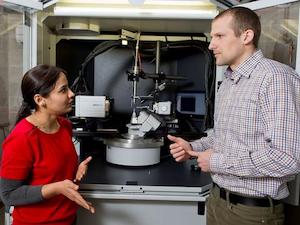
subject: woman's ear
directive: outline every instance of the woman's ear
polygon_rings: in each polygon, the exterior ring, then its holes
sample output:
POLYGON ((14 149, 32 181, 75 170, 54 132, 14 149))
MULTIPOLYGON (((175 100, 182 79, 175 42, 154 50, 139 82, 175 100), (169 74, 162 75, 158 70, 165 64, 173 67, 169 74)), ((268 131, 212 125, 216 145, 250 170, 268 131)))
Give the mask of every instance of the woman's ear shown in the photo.
POLYGON ((242 35, 243 41, 245 45, 247 45, 253 42, 254 36, 254 31, 250 29, 249 29, 245 31, 244 31, 242 35))
POLYGON ((46 107, 46 103, 44 98, 39 94, 35 94, 37 95, 33 95, 35 96, 33 97, 35 102, 37 106, 42 107, 46 107))

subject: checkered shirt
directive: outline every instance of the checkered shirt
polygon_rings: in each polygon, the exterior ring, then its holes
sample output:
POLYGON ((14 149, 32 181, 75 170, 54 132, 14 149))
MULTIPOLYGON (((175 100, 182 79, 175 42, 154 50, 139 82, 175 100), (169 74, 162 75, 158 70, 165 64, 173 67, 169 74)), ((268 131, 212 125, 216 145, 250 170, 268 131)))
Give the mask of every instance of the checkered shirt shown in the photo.
POLYGON ((291 68, 278 62, 265 58, 259 49, 233 71, 228 68, 225 73, 226 77, 222 83, 217 94, 214 120, 215 124, 213 134, 190 143, 195 151, 203 151, 211 147, 214 151, 210 159, 210 167, 213 181, 222 187, 234 192, 257 197, 269 196, 275 199, 285 198, 289 193, 286 183, 294 178, 294 175, 300 172, 300 76, 291 68))

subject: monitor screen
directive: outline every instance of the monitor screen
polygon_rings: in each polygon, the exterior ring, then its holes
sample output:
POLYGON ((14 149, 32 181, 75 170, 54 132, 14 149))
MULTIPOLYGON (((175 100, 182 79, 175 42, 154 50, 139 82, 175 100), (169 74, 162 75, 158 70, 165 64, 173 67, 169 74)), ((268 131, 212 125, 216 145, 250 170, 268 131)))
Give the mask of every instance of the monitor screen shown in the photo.
POLYGON ((182 93, 177 93, 177 110, 178 112, 183 114, 200 115, 206 115, 205 92, 188 93, 190 92, 180 92, 182 93))
POLYGON ((181 111, 186 111, 195 112, 196 102, 196 101, 195 97, 181 97, 181 108, 180 106, 181 111))

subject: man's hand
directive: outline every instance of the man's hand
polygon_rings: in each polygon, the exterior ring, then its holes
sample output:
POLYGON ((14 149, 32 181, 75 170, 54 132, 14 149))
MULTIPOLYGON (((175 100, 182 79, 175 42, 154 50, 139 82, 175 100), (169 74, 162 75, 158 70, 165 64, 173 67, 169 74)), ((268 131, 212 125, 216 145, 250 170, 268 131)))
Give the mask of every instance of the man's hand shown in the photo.
POLYGON ((90 156, 87 158, 79 164, 76 174, 76 176, 74 180, 75 183, 81 181, 81 180, 86 173, 88 168, 88 164, 92 159, 92 157, 90 156))
POLYGON ((194 152, 192 149, 191 145, 185 140, 179 137, 171 136, 173 135, 169 135, 167 136, 170 141, 175 142, 169 146, 170 148, 170 153, 171 153, 173 157, 177 162, 184 161, 190 158, 190 152, 194 152))
POLYGON ((208 172, 210 171, 210 160, 211 156, 213 153, 213 149, 208 149, 203 152, 195 152, 195 151, 188 153, 192 156, 197 157, 197 161, 198 165, 201 169, 201 171, 208 172))

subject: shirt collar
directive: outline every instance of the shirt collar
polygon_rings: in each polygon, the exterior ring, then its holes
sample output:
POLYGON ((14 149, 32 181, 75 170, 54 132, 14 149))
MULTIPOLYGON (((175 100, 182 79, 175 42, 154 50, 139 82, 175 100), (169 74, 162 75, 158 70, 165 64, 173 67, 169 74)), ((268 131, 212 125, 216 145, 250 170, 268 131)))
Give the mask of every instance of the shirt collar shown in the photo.
POLYGON ((261 59, 264 57, 261 50, 257 50, 255 53, 250 56, 235 69, 237 70, 233 71, 229 66, 227 69, 224 74, 225 74, 226 77, 232 80, 233 80, 234 83, 238 83, 238 82, 243 75, 244 77, 249 78, 252 72, 261 59))

